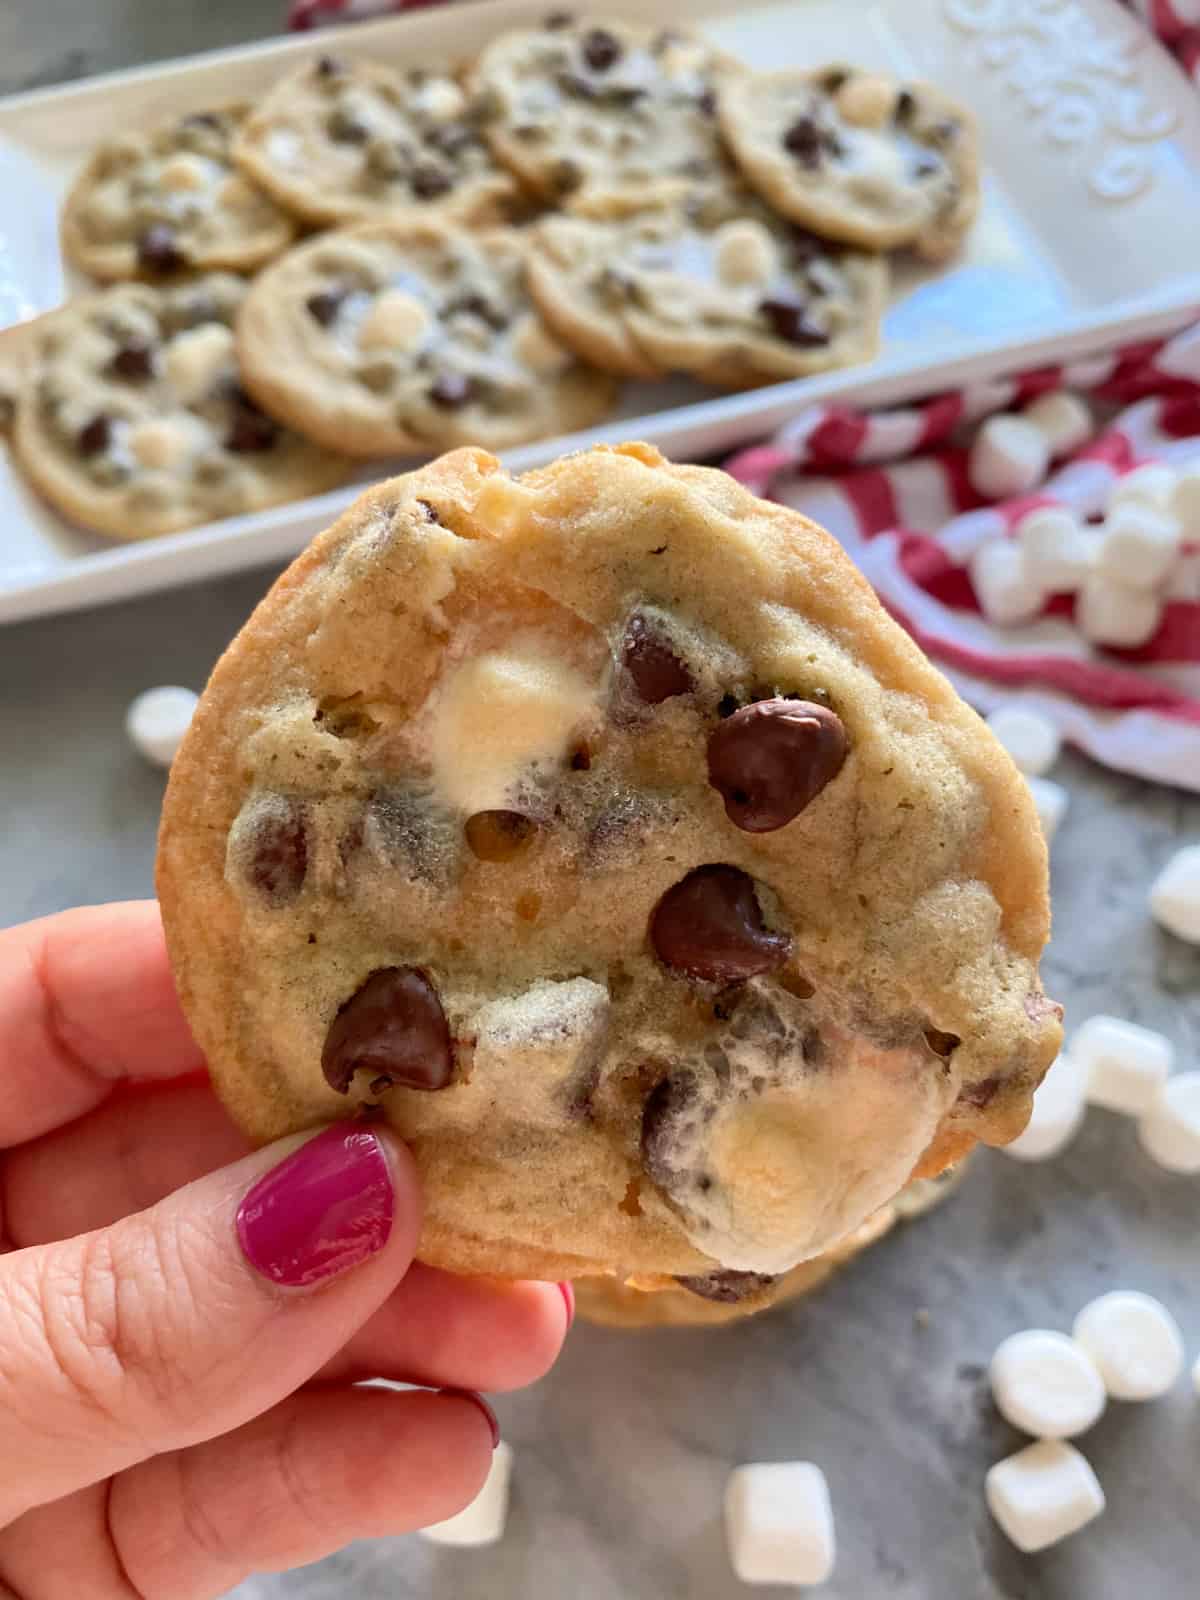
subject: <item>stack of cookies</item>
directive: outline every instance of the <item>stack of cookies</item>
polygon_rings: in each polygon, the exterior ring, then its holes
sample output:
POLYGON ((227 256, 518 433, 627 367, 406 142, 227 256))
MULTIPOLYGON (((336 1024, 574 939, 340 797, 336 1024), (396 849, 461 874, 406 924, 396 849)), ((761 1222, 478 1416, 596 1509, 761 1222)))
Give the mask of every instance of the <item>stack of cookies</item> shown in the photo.
POLYGON ((73 265, 110 286, 35 324, 12 408, 16 460, 45 497, 75 522, 117 537, 141 538, 311 494, 343 480, 358 458, 430 453, 465 442, 498 449, 593 426, 614 407, 618 379, 684 373, 724 389, 778 381, 870 359, 878 345, 890 250, 911 249, 936 262, 955 251, 978 208, 978 160, 971 116, 936 89, 842 66, 756 75, 691 32, 560 16, 495 38, 472 65, 451 71, 321 55, 276 84, 259 103, 202 109, 151 131, 122 133, 95 151, 66 198, 62 247, 73 265))

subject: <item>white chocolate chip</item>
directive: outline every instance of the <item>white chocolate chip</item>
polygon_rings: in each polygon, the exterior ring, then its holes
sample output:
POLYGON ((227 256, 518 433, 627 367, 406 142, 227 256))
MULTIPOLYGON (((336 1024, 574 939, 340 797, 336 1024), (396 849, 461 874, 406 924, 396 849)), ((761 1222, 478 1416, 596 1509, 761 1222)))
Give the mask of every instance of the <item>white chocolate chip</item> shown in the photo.
POLYGON ((1151 1296, 1136 1291, 1114 1291, 1092 1300, 1076 1317, 1073 1329, 1074 1336, 1094 1360, 1111 1398, 1129 1401, 1142 1401, 1161 1397, 1175 1384, 1184 1365, 1185 1351, 1180 1329, 1167 1308, 1151 1296))
POLYGON ((1152 915, 1159 924, 1177 937, 1200 945, 1200 843, 1180 850, 1168 861, 1152 885, 1149 898, 1152 915))
POLYGON ((214 169, 212 163, 193 153, 180 152, 173 155, 162 164, 159 173, 159 182, 164 189, 179 191, 194 191, 206 187, 211 181, 214 169))
POLYGON ((1053 391, 1041 396, 1024 409, 1022 416, 1040 430, 1045 438, 1052 458, 1060 459, 1072 454, 1091 438, 1094 428, 1092 415, 1087 402, 1081 395, 1066 389, 1053 391))
POLYGON ((1076 1032, 1070 1045, 1071 1053, 1089 1073, 1087 1096, 1090 1102, 1127 1115, 1140 1117, 1148 1112, 1158 1092, 1170 1073, 1174 1057, 1173 1046, 1164 1035, 1128 1021, 1105 1015, 1097 1015, 1088 1019, 1076 1032))
POLYGON ((140 754, 152 764, 165 768, 169 767, 183 738, 187 732, 199 698, 191 689, 177 686, 162 686, 148 690, 137 696, 128 708, 125 721, 126 734, 140 754))
POLYGON ((724 1499, 726 1539, 734 1574, 744 1583, 813 1585, 825 1582, 832 1573, 835 1560, 835 1538, 832 1508, 826 1476, 814 1462, 751 1463, 737 1468, 728 1477, 724 1499))
POLYGON ((358 344, 364 350, 410 350, 420 341, 430 324, 430 316, 426 307, 411 294, 399 289, 390 289, 378 295, 361 323, 358 333, 358 344))
POLYGON ((1045 506, 1028 513, 1017 525, 1017 536, 1024 555, 1026 572, 1031 580, 1049 593, 1076 592, 1094 564, 1099 543, 1097 537, 1086 529, 1076 516, 1064 507, 1045 506))
POLYGON ((1060 1440, 1041 1440, 990 1467, 985 1480, 985 1496, 990 1512, 1009 1539, 1020 1550, 1029 1554, 1046 1549, 1080 1530, 1103 1512, 1106 1498, 1094 1472, 1079 1450, 1060 1440))
POLYGON ((1041 1439, 1064 1439, 1077 1436, 1093 1426, 1105 1409, 1107 1398, 1104 1382, 1090 1355, 1075 1340, 1053 1330, 1029 1329, 1006 1338, 994 1353, 988 1374, 997 1409, 1013 1426, 1041 1439))
POLYGON ((1180 546, 1180 524, 1172 517, 1143 502, 1127 500, 1111 509, 1103 525, 1097 565, 1100 572, 1113 581, 1135 589, 1155 589, 1165 580, 1174 562, 1180 546))
POLYGON ((1062 785, 1044 777, 1028 776, 1026 781, 1032 796, 1044 837, 1048 845, 1052 841, 1069 806, 1069 791, 1062 785))
POLYGON ((1002 500, 1028 493, 1039 485, 1045 477, 1050 458, 1049 447, 1042 432, 1024 417, 1006 414, 989 417, 978 430, 970 452, 968 467, 969 480, 976 492, 987 499, 1002 500))
POLYGON ((864 73, 853 73, 839 89, 835 98, 837 110, 846 122, 860 127, 879 128, 892 116, 896 100, 896 87, 887 76, 864 73))
POLYGON ((495 1448, 487 1478, 475 1499, 455 1516, 420 1529, 421 1536, 435 1545, 464 1548, 477 1548, 494 1544, 502 1538, 506 1524, 513 1459, 512 1449, 502 1439, 495 1448))
POLYGON ((724 224, 717 232, 714 239, 717 273, 722 283, 734 287, 745 285, 759 286, 767 282, 775 269, 775 253, 772 241, 766 230, 757 221, 740 219, 724 224))
POLYGON ((1085 1116, 1088 1072, 1074 1057, 1064 1052, 1056 1058, 1034 1095, 1030 1122, 1017 1138, 1001 1148, 1004 1154, 1023 1162, 1037 1162, 1055 1157, 1072 1141, 1085 1116))
POLYGON ((1091 643, 1119 648, 1136 648, 1148 642, 1159 629, 1162 611, 1159 600, 1153 593, 1117 582, 1104 574, 1095 571, 1086 577, 1080 589, 1075 611, 1076 626, 1091 643))
POLYGON ((129 449, 140 465, 148 469, 169 469, 187 456, 191 451, 193 442, 187 431, 177 423, 163 419, 150 419, 134 425, 128 432, 126 441, 129 449))
POLYGON ((1110 510, 1121 504, 1136 501, 1164 511, 1172 498, 1175 486, 1176 475, 1172 468, 1162 463, 1148 463, 1134 469, 1116 481, 1109 493, 1108 506, 1110 510))
POLYGON ((1048 718, 1031 707, 1014 704, 1000 707, 989 715, 987 722, 993 734, 1009 754, 1020 771, 1028 776, 1040 776, 1046 773, 1058 757, 1061 741, 1057 728, 1048 718))
POLYGON ((574 361, 571 353, 554 340, 539 317, 532 312, 522 317, 513 334, 512 348, 516 359, 539 376, 552 377, 560 374, 574 361))
POLYGON ((422 112, 432 120, 439 123, 450 122, 461 115, 466 105, 465 97, 461 89, 449 78, 438 77, 429 80, 423 85, 417 96, 417 104, 422 112))
POLYGON ((211 322, 182 332, 169 341, 164 352, 165 371, 179 398, 186 405, 192 405, 204 398, 212 389, 219 375, 233 364, 234 358, 234 337, 231 329, 223 324, 211 322))
POLYGON ((1029 622, 1040 612, 1045 598, 1043 591, 1030 577, 1026 569, 1022 550, 1015 540, 999 538, 987 542, 976 550, 969 563, 970 576, 978 603, 988 620, 1000 626, 1011 626, 1029 622))
POLYGON ((1171 1076, 1159 1091, 1139 1126, 1139 1139, 1144 1149, 1158 1165, 1171 1172, 1190 1175, 1200 1172, 1200 1072, 1192 1071, 1171 1076))

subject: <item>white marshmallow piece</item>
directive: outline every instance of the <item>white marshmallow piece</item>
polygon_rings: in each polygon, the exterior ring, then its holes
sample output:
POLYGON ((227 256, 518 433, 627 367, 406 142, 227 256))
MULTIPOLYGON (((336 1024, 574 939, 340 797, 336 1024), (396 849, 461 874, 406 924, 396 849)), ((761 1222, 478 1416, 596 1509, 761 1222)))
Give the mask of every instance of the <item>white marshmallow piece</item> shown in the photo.
POLYGON ((1046 842, 1051 843, 1066 813, 1069 803, 1069 792, 1066 787, 1052 780, 1036 776, 1031 776, 1026 779, 1046 842))
POLYGON ((1180 1327, 1164 1305, 1149 1295, 1134 1291, 1115 1291, 1099 1297, 1083 1308, 1074 1321, 1073 1335, 1095 1362, 1111 1398, 1126 1401, 1143 1401, 1157 1398, 1168 1392, 1180 1375, 1186 1358, 1180 1327))
POLYGON ((1148 1112, 1171 1070, 1174 1052, 1170 1041, 1158 1032, 1124 1020, 1101 1014, 1090 1018, 1075 1032, 1069 1051, 1088 1072, 1087 1097, 1090 1103, 1130 1116, 1141 1117, 1148 1112))
POLYGON ((822 1469, 810 1462, 751 1463, 733 1470, 727 1482, 724 1505, 727 1543, 733 1568, 741 1582, 801 1585, 822 1584, 832 1574, 835 1558, 834 1520, 827 1482, 822 1469))
POLYGON ((992 732, 1009 754, 1020 771, 1027 775, 1041 776, 1052 766, 1059 753, 1061 740, 1057 729, 1049 719, 1031 707, 1015 704, 1000 707, 988 716, 987 721, 992 732))
POLYGON ((1081 587, 1075 609, 1075 621, 1085 638, 1095 644, 1120 648, 1136 648, 1148 642, 1158 630, 1162 609, 1158 598, 1151 592, 1114 581, 1106 574, 1095 572, 1086 577, 1081 587))
POLYGON ((450 1547, 475 1548, 496 1544, 503 1535, 506 1523, 514 1453, 503 1439, 496 1446, 487 1478, 475 1499, 456 1515, 420 1530, 423 1537, 433 1544, 450 1547))
POLYGON ((1029 579, 1047 592, 1075 592, 1094 566, 1099 540, 1065 507, 1045 506, 1034 509, 1017 524, 1017 536, 1024 555, 1025 571, 1029 579))
POLYGON ((1001 1148, 1002 1153, 1023 1162, 1035 1162, 1050 1159, 1066 1148, 1078 1131, 1086 1111, 1087 1070, 1072 1056, 1064 1052, 1056 1058, 1034 1095, 1032 1112, 1026 1128, 1017 1138, 1001 1148))
POLYGON ((1073 390, 1060 389, 1041 396, 1024 409, 1022 416, 1040 431, 1045 438, 1052 458, 1057 460, 1071 455, 1090 439, 1094 431, 1092 413, 1085 399, 1073 390))
POLYGON ((997 1410, 1014 1426, 1041 1439, 1062 1439, 1077 1436, 1093 1426, 1105 1409, 1107 1398, 1104 1382, 1091 1357, 1075 1340, 1059 1332, 1032 1328, 1006 1338, 994 1353, 988 1373, 997 1410))
POLYGON ((968 477, 971 485, 982 497, 993 500, 1003 500, 1029 493, 1043 481, 1049 465, 1050 451, 1046 438, 1039 428, 1022 416, 1000 414, 988 418, 979 428, 971 449, 968 464, 968 477))
POLYGON ((1158 924, 1180 938, 1193 943, 1200 943, 1200 843, 1180 850, 1168 861, 1151 886, 1149 900, 1152 915, 1158 924))
POLYGON ((1188 463, 1178 471, 1168 503, 1168 510, 1182 526, 1184 537, 1189 542, 1200 542, 1200 458, 1188 463))
POLYGON ((1171 1172, 1188 1175, 1200 1173, 1200 1071, 1178 1073, 1167 1080, 1139 1125, 1139 1139, 1144 1149, 1157 1164, 1171 1172))
POLYGON ((1011 626, 1029 622, 1038 614, 1044 601, 1044 595, 1040 587, 1031 581, 1026 571, 1022 551, 1016 542, 1006 537, 987 541, 975 551, 969 563, 971 581, 981 609, 988 620, 1000 626, 1011 626))
POLYGON ((1059 1440, 1044 1440, 1031 1445, 989 1468, 985 1482, 985 1495, 989 1511, 1014 1545, 1026 1554, 1044 1550, 1075 1533, 1102 1514, 1106 1497, 1089 1463, 1074 1447, 1059 1440))
POLYGON ((1135 589, 1155 589, 1164 582, 1171 570, 1180 549, 1180 525, 1176 519, 1153 507, 1136 501, 1130 501, 1119 505, 1110 511, 1103 525, 1097 561, 1099 572, 1116 582, 1135 589))
POLYGON ((169 768, 190 724, 199 698, 192 690, 178 686, 161 686, 143 692, 134 699, 127 710, 125 724, 127 736, 141 755, 153 765, 169 768))
POLYGON ((1147 463, 1132 470, 1117 480, 1110 490, 1107 504, 1110 511, 1121 504, 1135 501, 1165 511, 1173 496, 1177 476, 1172 468, 1163 463, 1147 463))

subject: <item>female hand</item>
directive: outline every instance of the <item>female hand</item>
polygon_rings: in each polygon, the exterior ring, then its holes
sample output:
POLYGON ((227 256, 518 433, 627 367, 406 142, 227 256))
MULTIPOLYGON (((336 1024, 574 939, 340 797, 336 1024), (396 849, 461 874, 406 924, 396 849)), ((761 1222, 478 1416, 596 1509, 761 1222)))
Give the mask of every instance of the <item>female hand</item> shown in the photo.
POLYGON ((454 1514, 478 1492, 490 1464, 495 1427, 485 1403, 461 1389, 511 1389, 533 1381, 553 1363, 571 1319, 570 1287, 456 1278, 413 1263, 421 1205, 412 1158, 382 1126, 349 1122, 252 1153, 214 1099, 173 991, 157 908, 152 902, 73 911, 0 934, 0 1597, 37 1600, 195 1600, 222 1594, 249 1573, 310 1562, 359 1537, 399 1533, 454 1514), (354 1384, 375 1375, 425 1385, 434 1392, 403 1392, 354 1384))

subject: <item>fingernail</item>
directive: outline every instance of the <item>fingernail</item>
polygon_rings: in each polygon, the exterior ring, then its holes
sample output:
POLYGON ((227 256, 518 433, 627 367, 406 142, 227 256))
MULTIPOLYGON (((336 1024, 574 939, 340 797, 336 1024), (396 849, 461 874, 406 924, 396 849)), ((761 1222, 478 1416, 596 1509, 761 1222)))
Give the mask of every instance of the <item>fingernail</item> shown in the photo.
POLYGON ((569 1331, 575 1319, 575 1297, 573 1287, 570 1281, 562 1281, 557 1284, 566 1305, 567 1317, 567 1330, 569 1331))
POLYGON ((387 1158, 376 1134, 360 1125, 337 1124, 309 1140, 258 1181, 242 1201, 235 1218, 239 1242, 251 1266, 274 1283, 289 1287, 310 1287, 357 1266, 383 1248, 392 1230, 395 1197, 387 1158))
POLYGON ((440 1394, 467 1400, 476 1405, 486 1418, 491 1429, 493 1450, 500 1443, 500 1429, 498 1421, 490 1405, 478 1392, 467 1389, 453 1388, 445 1388, 439 1391, 440 1394))

